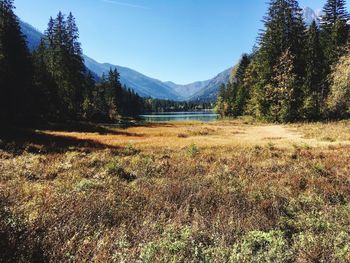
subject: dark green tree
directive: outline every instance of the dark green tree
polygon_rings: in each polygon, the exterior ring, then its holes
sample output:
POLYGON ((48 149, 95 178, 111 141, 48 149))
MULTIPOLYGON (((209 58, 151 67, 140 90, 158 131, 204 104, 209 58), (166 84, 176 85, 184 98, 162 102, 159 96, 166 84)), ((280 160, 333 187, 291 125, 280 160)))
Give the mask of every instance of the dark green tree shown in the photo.
POLYGON ((292 93, 294 97, 291 102, 292 104, 289 108, 290 112, 288 115, 290 120, 299 118, 299 111, 302 104, 302 91, 303 81, 305 74, 305 58, 304 54, 305 26, 303 21, 302 12, 296 0, 270 0, 269 9, 264 19, 265 31, 264 29, 259 39, 260 48, 257 55, 258 75, 259 82, 255 85, 256 91, 253 93, 263 97, 251 101, 256 101, 258 104, 254 108, 258 109, 260 115, 268 118, 271 113, 271 102, 265 94, 268 89, 276 87, 274 77, 274 68, 278 63, 283 53, 288 49, 293 60, 292 62, 295 75, 295 86, 292 93))
POLYGON ((331 68, 345 52, 345 46, 348 40, 349 34, 349 28, 348 24, 349 19, 349 15, 346 10, 346 0, 328 0, 323 9, 323 14, 321 21, 321 40, 325 58, 327 63, 326 64, 324 78, 326 86, 324 96, 328 95, 329 88, 328 77, 331 72, 331 68))
POLYGON ((0 95, 0 121, 4 122, 14 122, 26 119, 28 119, 28 113, 30 112, 31 100, 32 72, 32 65, 29 51, 27 47, 25 38, 21 31, 18 19, 14 13, 14 6, 12 0, 0 0, 0 95))
POLYGON ((43 53, 42 56, 48 72, 55 83, 55 91, 50 94, 57 97, 51 98, 55 105, 57 119, 69 119, 73 120, 83 118, 83 109, 82 105, 84 101, 84 96, 86 80, 88 73, 84 65, 82 54, 81 46, 78 40, 79 38, 78 30, 73 15, 70 13, 66 19, 60 11, 55 19, 50 18, 44 39, 43 48, 40 52, 43 53))
POLYGON ((315 20, 309 28, 307 32, 306 47, 306 73, 304 87, 304 110, 303 108, 304 117, 309 120, 316 120, 320 118, 321 112, 321 107, 324 96, 324 81, 323 83, 325 68, 324 58, 323 54, 320 41, 319 30, 317 26, 315 20))

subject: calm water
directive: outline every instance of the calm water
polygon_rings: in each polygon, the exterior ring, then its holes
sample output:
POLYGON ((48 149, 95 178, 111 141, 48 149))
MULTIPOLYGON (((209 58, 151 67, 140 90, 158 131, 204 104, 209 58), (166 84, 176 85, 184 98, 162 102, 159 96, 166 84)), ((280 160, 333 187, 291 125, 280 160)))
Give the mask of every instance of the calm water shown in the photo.
POLYGON ((160 112, 158 113, 153 113, 145 115, 141 115, 141 116, 145 121, 152 122, 160 122, 179 121, 203 121, 208 122, 217 120, 218 116, 219 115, 212 112, 160 112))

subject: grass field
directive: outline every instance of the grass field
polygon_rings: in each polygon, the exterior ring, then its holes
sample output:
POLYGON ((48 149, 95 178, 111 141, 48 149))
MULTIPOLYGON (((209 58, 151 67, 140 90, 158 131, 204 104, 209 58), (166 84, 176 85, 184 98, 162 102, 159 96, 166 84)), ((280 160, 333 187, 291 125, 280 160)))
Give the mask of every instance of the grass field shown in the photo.
POLYGON ((210 123, 188 122, 135 125, 127 128, 90 126, 62 128, 52 127, 34 131, 26 130, 4 133, 0 142, 0 249, 0 262, 350 262, 350 122, 280 125, 262 124, 241 120, 229 120, 210 123))

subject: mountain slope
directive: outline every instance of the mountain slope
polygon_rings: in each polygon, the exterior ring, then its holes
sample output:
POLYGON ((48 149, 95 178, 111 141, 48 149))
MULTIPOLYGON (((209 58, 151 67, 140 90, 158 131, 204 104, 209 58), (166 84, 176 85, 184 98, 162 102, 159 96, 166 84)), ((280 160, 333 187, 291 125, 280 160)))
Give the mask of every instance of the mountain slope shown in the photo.
POLYGON ((41 33, 36 29, 32 26, 27 23, 20 21, 20 25, 22 32, 26 37, 28 46, 31 51, 35 49, 38 46, 43 35, 42 33, 41 33))
POLYGON ((184 98, 176 93, 172 88, 160 81, 146 76, 138 72, 128 68, 116 65, 105 63, 101 64, 90 58, 84 55, 85 65, 92 71, 101 76, 106 73, 112 68, 113 70, 115 67, 120 74, 120 80, 122 84, 126 86, 135 90, 140 96, 157 98, 161 99, 165 99, 180 100, 184 98))
POLYGON ((184 85, 180 85, 172 82, 171 81, 165 82, 164 83, 170 87, 183 97, 188 98, 192 96, 207 86, 211 80, 207 80, 205 81, 200 81, 189 84, 184 85))
POLYGON ((212 79, 205 88, 194 94, 190 99, 192 101, 204 101, 211 102, 215 101, 218 95, 219 87, 220 89, 221 84, 226 83, 224 84, 228 83, 232 69, 233 68, 230 68, 222 72, 212 79))

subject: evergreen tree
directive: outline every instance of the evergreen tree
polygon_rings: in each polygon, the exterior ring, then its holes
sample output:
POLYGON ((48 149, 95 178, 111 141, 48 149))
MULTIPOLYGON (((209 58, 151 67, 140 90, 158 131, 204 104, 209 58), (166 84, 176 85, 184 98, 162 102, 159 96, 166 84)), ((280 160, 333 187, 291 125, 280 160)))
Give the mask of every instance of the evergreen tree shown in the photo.
POLYGON ((238 116, 243 115, 244 111, 245 105, 247 101, 249 89, 244 85, 244 81, 246 74, 247 69, 251 63, 251 59, 248 54, 244 54, 241 59, 236 73, 234 79, 234 83, 236 91, 234 91, 234 96, 235 96, 233 101, 232 114, 234 116, 238 116))
POLYGON ((268 12, 264 20, 265 29, 260 37, 260 48, 257 55, 258 71, 258 76, 259 82, 256 84, 254 94, 262 97, 254 100, 258 103, 254 108, 258 109, 259 115, 268 117, 271 112, 271 101, 266 94, 268 90, 276 86, 274 78, 274 68, 278 63, 285 50, 289 50, 290 54, 293 59, 292 63, 295 76, 295 86, 292 93, 294 97, 291 101, 292 105, 288 108, 292 111, 288 115, 290 119, 298 119, 299 110, 302 103, 302 88, 305 71, 304 44, 305 34, 305 26, 303 21, 302 12, 296 0, 271 0, 268 12))
POLYGON ((108 118, 112 120, 116 119, 120 114, 121 116, 121 105, 122 87, 120 82, 119 79, 120 76, 116 69, 112 70, 111 68, 106 79, 104 82, 105 95, 105 99, 107 104, 108 110, 108 118))
POLYGON ((38 47, 32 54, 33 59, 34 71, 33 83, 35 88, 33 90, 33 99, 34 97, 33 109, 32 109, 36 117, 42 120, 54 119, 56 112, 56 107, 58 104, 57 87, 55 82, 48 70, 46 62, 46 45, 43 39, 38 47))
POLYGON ((348 40, 349 34, 349 28, 348 24, 349 19, 349 15, 346 10, 346 0, 328 0, 323 9, 323 14, 321 21, 321 36, 322 44, 326 61, 326 64, 324 76, 325 83, 326 83, 324 96, 327 96, 329 88, 328 77, 331 71, 331 66, 338 61, 338 58, 344 54, 345 50, 344 48, 348 40))
POLYGON ((219 91, 218 97, 216 102, 215 111, 222 117, 227 116, 228 114, 228 106, 229 108, 227 101, 228 97, 227 96, 227 91, 226 86, 225 84, 221 84, 219 91))
POLYGON ((317 26, 315 20, 309 28, 307 32, 306 49, 305 56, 306 54, 306 71, 304 91, 305 92, 304 97, 304 117, 309 120, 317 120, 320 116, 321 106, 324 95, 323 96, 324 90, 323 76, 324 72, 324 59, 320 41, 319 30, 317 26))
POLYGON ((331 30, 332 28, 335 24, 337 20, 339 20, 347 22, 349 19, 349 15, 346 10, 346 1, 344 0, 327 0, 327 2, 324 7, 323 10, 323 15, 321 18, 321 25, 323 30, 331 30))
POLYGON ((45 33, 44 41, 45 50, 43 50, 45 63, 48 71, 55 83, 56 92, 51 93, 58 97, 51 99, 56 103, 55 107, 57 110, 57 118, 62 119, 79 119, 83 116, 82 105, 84 101, 83 97, 85 88, 86 80, 88 73, 84 65, 82 54, 81 46, 78 41, 79 37, 78 30, 73 15, 70 13, 66 20, 65 17, 60 11, 55 19, 50 18, 48 25, 48 28, 45 33))
POLYGON ((30 110, 31 101, 32 65, 29 51, 27 47, 25 38, 21 31, 18 19, 14 13, 14 6, 12 0, 0 0, 0 94, 0 121, 13 122, 27 117, 30 110))

